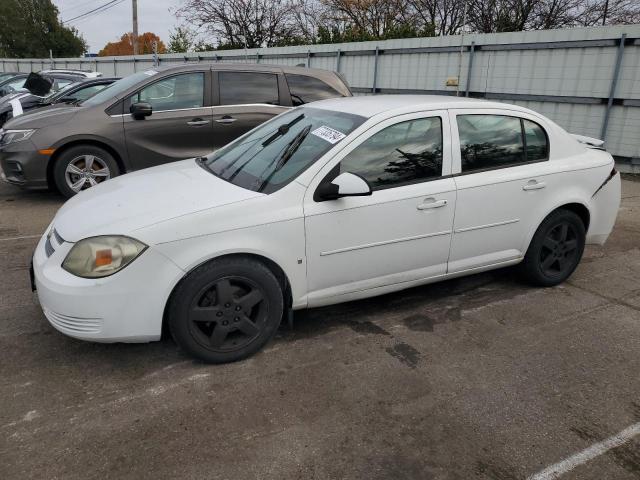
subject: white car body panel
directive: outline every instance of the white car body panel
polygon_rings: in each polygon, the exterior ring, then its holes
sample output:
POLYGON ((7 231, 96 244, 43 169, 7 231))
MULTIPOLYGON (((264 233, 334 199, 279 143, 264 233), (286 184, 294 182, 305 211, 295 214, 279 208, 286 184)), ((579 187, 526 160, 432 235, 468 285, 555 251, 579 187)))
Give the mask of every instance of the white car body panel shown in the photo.
MULTIPOLYGON (((198 166, 194 160, 190 159, 130 173, 125 176, 117 177, 80 193, 67 201, 58 212, 55 224, 58 232, 66 241, 75 242, 87 237, 120 232, 131 232, 159 222, 163 222, 196 212, 220 207, 263 195, 233 185, 217 178, 198 166), (108 201, 109 208, 104 207, 108 201)), ((154 239, 148 241, 155 243, 154 239)))
POLYGON ((234 186, 200 167, 193 159, 144 170, 105 182, 72 198, 60 210, 51 224, 65 241, 47 258, 44 235, 39 243, 33 259, 36 285, 41 304, 52 325, 70 336, 98 341, 150 341, 160 338, 164 310, 173 289, 188 272, 210 260, 230 254, 254 254, 282 270, 290 287, 292 309, 334 304, 520 262, 539 224, 553 210, 568 203, 588 210, 590 218, 586 242, 602 244, 612 230, 620 201, 620 175, 610 176, 614 162, 607 152, 589 148, 546 118, 522 107, 462 98, 415 96, 378 96, 328 100, 314 103, 312 107, 363 115, 369 118, 286 186, 268 195, 234 186), (317 187, 342 158, 377 131, 402 121, 437 115, 443 120, 443 177, 429 181, 375 191, 370 195, 318 202, 312 198, 317 187), (455 116, 467 112, 510 115, 533 120, 545 128, 551 145, 549 160, 460 175, 460 148, 455 116), (105 278, 89 279, 74 276, 61 268, 62 261, 77 240, 100 235, 126 235, 145 243, 149 248, 120 272, 105 278), (537 182, 544 184, 544 188, 522 189, 537 182), (432 202, 440 202, 438 208, 428 208, 432 202))
MULTIPOLYGON (((446 270, 456 198, 455 183, 452 178, 447 178, 373 192, 372 196, 348 197, 329 202, 314 202, 313 194, 325 176, 348 154, 372 135, 393 124, 424 117, 423 113, 413 113, 388 119, 374 125, 347 145, 324 166, 310 183, 305 199, 305 220, 307 240, 309 307, 334 303, 346 295, 388 285, 443 276, 446 270), (445 202, 442 207, 420 209, 430 202, 445 202)), ((443 165, 450 165, 451 139, 446 111, 432 111, 427 116, 440 116, 443 122, 443 165)))

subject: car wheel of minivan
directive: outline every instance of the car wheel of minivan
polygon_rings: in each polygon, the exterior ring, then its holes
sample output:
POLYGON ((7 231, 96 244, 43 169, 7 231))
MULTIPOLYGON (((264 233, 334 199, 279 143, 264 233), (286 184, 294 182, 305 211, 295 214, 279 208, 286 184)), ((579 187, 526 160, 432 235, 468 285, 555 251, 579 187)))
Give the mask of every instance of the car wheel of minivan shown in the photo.
POLYGON ((549 287, 563 282, 571 275, 578 265, 582 257, 585 245, 585 227, 580 217, 570 210, 561 209, 553 212, 542 222, 534 235, 521 266, 521 270, 526 280, 535 285, 549 287))
POLYGON ((223 363, 241 360, 259 351, 275 334, 282 318, 284 305, 282 287, 270 269, 258 261, 249 258, 233 257, 212 261, 197 268, 181 281, 169 300, 167 321, 174 340, 188 353, 206 362, 223 363))
POLYGON ((58 157, 53 169, 53 176, 57 189, 65 196, 69 198, 82 191, 105 181, 119 174, 119 169, 116 161, 109 152, 99 147, 91 145, 77 145, 66 150, 58 157))

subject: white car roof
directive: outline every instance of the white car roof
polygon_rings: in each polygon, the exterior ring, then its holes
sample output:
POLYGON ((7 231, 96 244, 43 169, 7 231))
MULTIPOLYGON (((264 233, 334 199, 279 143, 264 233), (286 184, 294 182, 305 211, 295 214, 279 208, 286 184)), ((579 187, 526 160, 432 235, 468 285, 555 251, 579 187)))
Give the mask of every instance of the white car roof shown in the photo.
POLYGON ((336 98, 314 102, 310 106, 314 108, 319 108, 355 114, 366 117, 372 117, 379 114, 392 112, 397 114, 429 110, 440 110, 454 108, 495 108, 530 112, 527 109, 514 105, 484 100, 442 95, 372 95, 368 96, 360 96, 336 98))

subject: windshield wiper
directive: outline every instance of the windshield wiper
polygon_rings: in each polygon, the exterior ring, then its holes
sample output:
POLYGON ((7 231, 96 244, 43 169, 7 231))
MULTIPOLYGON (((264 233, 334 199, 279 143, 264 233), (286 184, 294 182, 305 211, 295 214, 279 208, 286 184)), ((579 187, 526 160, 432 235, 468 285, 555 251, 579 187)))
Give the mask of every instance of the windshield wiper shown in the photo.
POLYGON ((271 173, 261 182, 257 190, 261 192, 265 185, 270 181, 274 174, 278 171, 285 165, 298 149, 311 130, 311 125, 308 125, 296 135, 286 147, 277 161, 275 166, 271 173))
POLYGON ((290 122, 286 124, 279 126, 275 133, 268 138, 262 142, 262 146, 265 147, 272 143, 274 141, 281 136, 285 135, 293 125, 294 125, 304 118, 304 114, 301 114, 290 122))

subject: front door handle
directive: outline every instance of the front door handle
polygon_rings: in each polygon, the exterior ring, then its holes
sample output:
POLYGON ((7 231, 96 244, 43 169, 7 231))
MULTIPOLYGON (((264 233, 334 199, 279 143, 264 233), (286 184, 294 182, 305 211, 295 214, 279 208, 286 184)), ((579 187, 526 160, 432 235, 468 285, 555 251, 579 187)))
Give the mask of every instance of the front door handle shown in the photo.
POLYGON ((208 124, 209 122, 209 120, 205 120, 201 118, 195 118, 192 120, 187 122, 187 125, 192 126, 203 126, 208 124))
POLYGON ((218 123, 226 124, 230 124, 236 121, 237 119, 227 115, 226 115, 221 118, 216 120, 214 120, 218 123))
POLYGON ((427 198, 423 203, 419 204, 416 208, 419 210, 425 210, 443 207, 447 205, 447 200, 437 200, 434 198, 427 198))
POLYGON ((528 183, 523 186, 523 190, 528 191, 542 189, 546 187, 546 183, 544 182, 540 182, 536 180, 530 180, 528 183))

